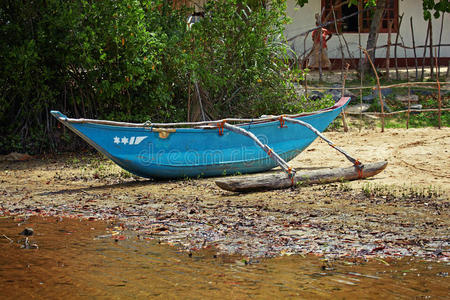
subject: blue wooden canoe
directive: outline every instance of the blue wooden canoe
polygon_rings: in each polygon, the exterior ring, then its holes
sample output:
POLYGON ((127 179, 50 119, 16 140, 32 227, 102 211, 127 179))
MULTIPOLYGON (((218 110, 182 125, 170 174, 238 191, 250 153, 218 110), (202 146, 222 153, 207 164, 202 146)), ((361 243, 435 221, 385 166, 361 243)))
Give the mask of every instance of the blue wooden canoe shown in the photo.
MULTIPOLYGON (((252 140, 247 137, 225 129, 220 130, 215 126, 204 126, 200 128, 164 128, 148 123, 139 124, 83 119, 72 119, 57 111, 51 111, 53 116, 95 148, 124 169, 136 175, 149 178, 169 178, 215 176, 261 172, 276 167, 276 163, 252 140)), ((318 137, 307 128, 298 124, 286 123, 282 127, 279 120, 266 120, 256 119, 250 122, 237 125, 253 133, 263 142, 268 145, 286 161, 292 160, 314 141, 318 137)), ((301 114, 289 117, 299 119, 312 125, 321 132, 339 115, 348 102, 350 98, 341 98, 333 107, 310 113, 301 114)))

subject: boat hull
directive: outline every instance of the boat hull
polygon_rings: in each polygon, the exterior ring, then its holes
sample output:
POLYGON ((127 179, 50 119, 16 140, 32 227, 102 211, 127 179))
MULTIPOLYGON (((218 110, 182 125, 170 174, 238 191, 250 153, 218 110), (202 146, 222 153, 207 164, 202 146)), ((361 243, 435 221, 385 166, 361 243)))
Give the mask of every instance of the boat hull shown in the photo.
MULTIPOLYGON (((226 175, 262 172, 276 167, 276 163, 252 140, 247 137, 225 129, 220 133, 218 128, 176 128, 169 129, 117 126, 85 122, 73 122, 60 112, 52 111, 52 115, 94 147, 124 169, 138 176, 150 178, 173 178, 219 176, 226 175)), ((299 154, 317 138, 313 132, 301 125, 286 122, 282 127, 279 121, 241 124, 239 126, 253 133, 264 143, 268 145, 286 161, 290 161, 299 154)), ((338 115, 348 102, 349 98, 343 98, 332 108, 306 115, 301 115, 294 117, 310 124, 322 132, 338 115)))

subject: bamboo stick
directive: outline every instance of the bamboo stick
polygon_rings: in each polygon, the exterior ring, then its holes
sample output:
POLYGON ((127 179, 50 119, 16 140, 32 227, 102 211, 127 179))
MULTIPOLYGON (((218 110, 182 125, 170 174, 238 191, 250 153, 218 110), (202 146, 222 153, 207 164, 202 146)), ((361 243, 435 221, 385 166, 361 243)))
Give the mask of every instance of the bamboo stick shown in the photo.
POLYGON ((332 11, 334 23, 335 28, 338 38, 340 46, 341 56, 341 80, 343 80, 344 72, 344 63, 345 57, 342 42, 340 36, 339 31, 336 20, 336 17, 333 4, 330 6, 332 7, 332 11))
MULTIPOLYGON (((419 85, 426 85, 433 86, 437 84, 433 82, 410 82, 408 83, 402 83, 396 84, 386 85, 382 87, 383 89, 387 88, 398 87, 403 87, 419 85)), ((446 82, 443 84, 450 84, 450 82, 446 82)), ((442 81, 441 84, 443 83, 442 81)))
MULTIPOLYGON (((321 25, 319 33, 319 41, 320 45, 319 52, 319 82, 322 82, 323 78, 321 77, 323 76, 322 71, 322 58, 323 46, 323 42, 322 33, 323 35, 322 28, 322 17, 325 7, 324 7, 321 12, 320 17, 319 25, 321 25)), ((313 43, 315 44, 314 37, 313 39, 313 43)))
POLYGON ((408 89, 408 108, 406 124, 406 129, 409 129, 410 116, 411 110, 411 90, 409 86, 408 89))
MULTIPOLYGON (((408 110, 406 124, 406 128, 409 129, 410 112, 411 100, 411 89, 409 85, 408 88, 408 110)), ((409 75, 408 60, 406 60, 406 66, 407 80, 409 84, 410 77, 409 79, 409 75)), ((404 49, 404 54, 405 58, 407 57, 407 53, 405 47, 404 49)), ((400 36, 403 44, 404 42, 404 41, 402 36, 400 36)))
POLYGON ((394 21, 390 20, 388 26, 388 36, 387 40, 386 59, 386 80, 389 81, 390 79, 390 57, 391 39, 391 34, 393 22, 394 21))
POLYGON ((290 176, 288 177, 295 176, 296 171, 288 165, 288 163, 283 159, 274 151, 266 144, 262 144, 264 143, 259 139, 251 132, 244 129, 240 127, 229 124, 225 122, 224 121, 223 126, 223 127, 231 131, 248 137, 254 141, 262 150, 266 152, 271 159, 285 172, 290 176))
MULTIPOLYGON (((414 46, 407 46, 401 43, 391 43, 390 46, 397 46, 401 48, 411 49, 412 50, 420 48, 427 48, 431 47, 428 44, 428 43, 425 45, 421 45, 415 46, 415 38, 414 41, 414 46)), ((434 44, 433 43, 432 48, 446 47, 450 47, 450 44, 444 43, 440 43, 438 44, 434 44)), ((384 45, 377 45, 376 49, 379 49, 386 48, 389 46, 386 44, 384 45)), ((342 39, 346 42, 345 36, 343 35, 342 34, 342 39)), ((347 43, 346 46, 348 52, 349 50, 349 48, 347 43)), ((302 55, 306 55, 304 54, 308 51, 304 51, 302 55)), ((349 52, 349 55, 351 55, 351 52, 349 52)), ((303 47, 306 48, 306 46, 303 47)), ((354 57, 352 56, 351 56, 352 58, 354 57)))
MULTIPOLYGON (((347 77, 349 66, 349 64, 347 63, 345 71, 345 75, 344 75, 342 88, 341 97, 344 97, 345 91, 345 85, 347 77)), ((343 124, 344 130, 344 132, 348 132, 348 127, 346 119, 345 112, 343 109, 341 112, 343 124)))
MULTIPOLYGON (((188 95, 187 112, 187 121, 190 122, 190 115, 191 93, 191 83, 189 80, 188 89, 188 95)), ((189 79, 190 81, 190 78, 189 79)))
MULTIPOLYGON (((381 89, 391 88, 396 87, 420 86, 424 86, 427 88, 433 88, 437 86, 437 82, 407 82, 405 83, 401 83, 382 86, 381 85, 381 89)), ((372 86, 361 86, 359 87, 348 87, 345 89, 349 90, 370 89, 376 89, 372 86)), ((341 89, 341 87, 337 88, 327 87, 326 88, 320 87, 311 87, 310 85, 309 89, 314 90, 322 90, 337 89, 341 89)), ((450 81, 446 81, 444 82, 440 82, 441 85, 445 85, 450 84, 450 81)))
MULTIPOLYGON (((404 13, 400 16, 397 29, 397 33, 395 43, 394 53, 395 61, 396 79, 399 80, 398 62, 397 52, 397 48, 398 40, 400 34, 400 30, 402 22, 404 15, 404 13)), ((405 55, 405 59, 407 60, 407 58, 405 55)))
POLYGON ((430 78, 433 78, 434 73, 433 69, 434 70, 433 52, 433 32, 432 21, 433 20, 429 19, 430 41, 430 46, 429 44, 430 50, 430 67, 431 71, 430 74, 430 78))
POLYGON ((199 103, 202 116, 202 121, 206 121, 205 110, 204 112, 202 100, 200 92, 197 81, 194 81, 194 83, 196 90, 198 98, 199 103))
POLYGON ((310 124, 297 119, 289 118, 291 117, 284 117, 285 122, 290 122, 292 123, 301 125, 309 129, 313 132, 319 137, 327 143, 333 148, 342 154, 351 162, 355 165, 360 165, 360 162, 356 159, 349 155, 349 154, 326 137, 318 130, 310 124))
MULTIPOLYGON (((412 86, 410 87, 419 86, 428 89, 432 89, 437 87, 437 83, 435 82, 405 82, 403 83, 393 84, 381 86, 381 89, 384 89, 396 87, 405 87, 412 86)), ((337 87, 333 87, 313 86, 308 86, 308 89, 313 90, 324 91, 332 89, 337 89, 341 90, 342 88, 341 86, 337 87)), ((370 86, 358 86, 354 87, 346 87, 346 90, 350 90, 371 89, 375 89, 378 87, 370 86)), ((441 86, 444 85, 449 85, 450 81, 440 81, 441 86)), ((448 90, 450 89, 445 89, 448 90)))
POLYGON ((440 74, 440 59, 441 49, 442 35, 443 31, 444 19, 445 12, 442 12, 442 17, 440 31, 439 41, 438 52, 438 65, 439 67, 437 71, 437 75, 439 78, 440 74))
POLYGON ((429 24, 431 23, 428 23, 427 32, 425 41, 425 45, 423 55, 422 63, 422 67, 421 80, 425 79, 424 78, 424 71, 425 61, 426 53, 428 42, 429 28, 429 24))
POLYGON ((385 123, 384 116, 384 103, 382 97, 381 90, 381 86, 379 77, 376 69, 373 63, 371 58, 366 49, 362 48, 372 67, 372 68, 377 80, 378 92, 381 107, 381 111, 382 115, 381 114, 382 122, 382 127, 381 132, 384 132, 384 127, 385 123))
POLYGON ((307 55, 307 51, 308 52, 306 48, 306 41, 309 34, 305 35, 305 37, 303 41, 304 51, 303 55, 301 56, 305 55, 304 56, 302 60, 302 67, 305 62, 306 62, 305 67, 307 67, 307 60, 311 54, 311 53, 310 51, 307 55))
POLYGON ((305 78, 304 83, 305 93, 305 97, 307 100, 308 96, 308 92, 307 77, 307 73, 304 74, 305 78))
POLYGON ((410 17, 410 23, 412 39, 413 46, 413 50, 415 62, 415 71, 416 75, 415 77, 417 81, 418 79, 418 62, 416 50, 415 43, 414 31, 413 26, 412 17, 410 17))
MULTIPOLYGON (((397 111, 386 113, 388 112, 383 113, 377 112, 367 112, 363 113, 363 115, 380 116, 397 115, 395 114, 407 113, 408 111, 408 110, 399 110, 401 111, 397 111)), ((418 113, 425 112, 438 112, 439 110, 439 108, 434 108, 432 109, 411 109, 409 112, 420 112, 418 113)), ((450 111, 450 108, 441 108, 441 112, 444 111, 450 111)), ((346 113, 349 115, 358 115, 359 113, 357 112, 353 113, 349 112, 346 113)))
POLYGON ((355 69, 356 69, 356 67, 353 62, 354 59, 352 58, 354 58, 350 51, 349 46, 345 37, 345 35, 342 35, 342 38, 346 47, 348 54, 350 58, 350 61, 355 69))
MULTIPOLYGON (((450 44, 433 44, 433 46, 431 47, 436 48, 440 46, 447 47, 449 47, 450 45, 450 44)), ((399 43, 399 44, 396 45, 399 47, 409 49, 413 49, 413 47, 411 46, 406 46, 399 43)), ((386 48, 389 46, 386 44, 384 45, 377 45, 377 49, 386 48)), ((429 48, 429 47, 428 43, 427 45, 421 45, 414 47, 417 48, 429 48)), ((391 46, 395 46, 395 44, 393 43, 391 43, 391 46)))
POLYGON ((360 117, 359 128, 359 132, 361 132, 363 124, 362 111, 362 103, 363 105, 362 98, 363 98, 362 91, 364 72, 362 56, 362 52, 361 47, 362 49, 361 40, 361 18, 362 17, 358 16, 358 35, 359 55, 359 60, 360 80, 360 86, 359 90, 360 94, 360 117))
MULTIPOLYGON (((440 130, 442 126, 441 119, 441 108, 442 104, 441 97, 441 87, 439 79, 439 77, 436 73, 436 80, 438 87, 438 123, 438 127, 440 130)), ((438 62, 437 55, 435 55, 435 60, 436 68, 438 68, 438 62)))

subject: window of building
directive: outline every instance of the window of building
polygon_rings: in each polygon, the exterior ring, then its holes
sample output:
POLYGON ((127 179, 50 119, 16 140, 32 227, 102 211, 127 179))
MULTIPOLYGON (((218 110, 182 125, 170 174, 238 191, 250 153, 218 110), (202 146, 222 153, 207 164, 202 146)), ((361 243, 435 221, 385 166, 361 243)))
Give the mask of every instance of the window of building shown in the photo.
MULTIPOLYGON (((357 15, 358 10, 364 10, 364 5, 360 1, 358 5, 351 5, 349 8, 347 1, 339 0, 322 0, 322 7, 323 11, 322 22, 333 21, 333 7, 336 20, 342 19, 340 18, 351 15, 353 16, 337 22, 338 31, 342 33, 358 33, 358 24, 361 24, 361 32, 369 32, 370 28, 371 20, 374 10, 373 8, 357 15)), ((388 32, 390 23, 392 22, 392 33, 397 32, 398 22, 398 0, 387 0, 386 6, 380 26, 379 32, 388 32)), ((336 28, 335 24, 330 24, 326 28, 332 32, 336 32, 336 28)))

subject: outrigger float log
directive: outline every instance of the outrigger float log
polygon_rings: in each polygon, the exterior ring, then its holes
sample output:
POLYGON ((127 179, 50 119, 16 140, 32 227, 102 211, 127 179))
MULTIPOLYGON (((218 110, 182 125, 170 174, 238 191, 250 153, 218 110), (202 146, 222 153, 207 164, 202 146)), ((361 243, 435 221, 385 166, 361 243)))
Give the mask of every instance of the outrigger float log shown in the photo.
POLYGON ((295 177, 291 178, 282 173, 247 176, 239 176, 220 179, 216 180, 216 184, 222 189, 234 192, 252 192, 266 190, 279 189, 316 184, 321 184, 362 179, 374 176, 384 170, 387 165, 387 161, 383 161, 379 162, 365 164, 362 172, 355 166, 344 168, 321 169, 317 170, 299 171, 296 172, 295 177))
POLYGON ((263 144, 254 134, 236 126, 224 123, 224 127, 235 132, 249 137, 269 155, 280 167, 287 175, 281 174, 238 177, 217 180, 216 184, 223 189, 235 192, 245 192, 274 189, 280 189, 302 185, 321 183, 329 183, 339 181, 346 181, 366 178, 374 176, 384 170, 387 165, 387 161, 385 161, 364 165, 358 160, 351 156, 341 148, 337 146, 316 129, 309 124, 300 120, 286 117, 282 120, 303 126, 309 129, 335 149, 344 155, 349 161, 353 163, 353 167, 347 168, 338 168, 303 172, 299 173, 291 167, 276 153, 267 145, 263 144))
POLYGON ((337 150, 344 154, 355 166, 360 178, 364 178, 365 169, 360 162, 335 145, 321 134, 326 128, 342 111, 351 99, 343 97, 332 107, 314 112, 292 115, 271 116, 254 119, 242 119, 232 118, 214 121, 169 123, 153 123, 148 121, 143 123, 130 123, 101 120, 69 118, 57 111, 51 111, 52 115, 95 148, 124 169, 138 176, 150 178, 176 178, 218 176, 263 172, 279 166, 286 172, 292 187, 295 183, 296 171, 286 163, 299 154, 319 136, 337 150))

